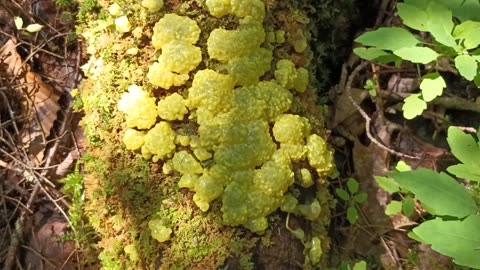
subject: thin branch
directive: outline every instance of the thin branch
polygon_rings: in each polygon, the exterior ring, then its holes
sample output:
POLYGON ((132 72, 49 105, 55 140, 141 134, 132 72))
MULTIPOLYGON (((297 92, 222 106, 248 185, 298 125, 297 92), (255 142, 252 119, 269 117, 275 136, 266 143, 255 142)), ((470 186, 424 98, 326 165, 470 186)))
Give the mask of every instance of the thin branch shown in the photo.
POLYGON ((369 139, 376 145, 382 149, 390 153, 399 157, 407 158, 416 160, 420 158, 402 153, 396 151, 386 146, 382 143, 377 140, 371 133, 370 129, 371 119, 370 117, 360 106, 353 98, 351 92, 351 86, 356 75, 370 63, 365 61, 357 66, 352 72, 349 76, 345 87, 346 93, 348 98, 357 110, 365 120, 365 124, 366 134, 369 139))

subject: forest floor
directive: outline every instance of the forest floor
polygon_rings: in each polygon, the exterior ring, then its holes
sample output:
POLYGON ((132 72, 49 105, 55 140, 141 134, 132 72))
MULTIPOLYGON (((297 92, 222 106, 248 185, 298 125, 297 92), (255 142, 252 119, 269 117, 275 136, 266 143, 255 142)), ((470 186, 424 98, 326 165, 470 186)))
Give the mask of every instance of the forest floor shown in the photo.
MULTIPOLYGON (((85 260, 84 253, 76 252, 74 238, 76 233, 71 231, 71 217, 68 213, 73 201, 65 193, 61 180, 76 169, 74 165, 86 150, 82 130, 78 125, 81 113, 73 111, 75 90, 83 79, 80 67, 86 60, 82 42, 75 34, 75 14, 55 6, 53 0, 0 2, 0 266, 4 269, 42 269, 28 266, 44 265, 44 269, 77 269, 80 262, 85 260), (30 32, 24 28, 35 22, 45 26, 41 32, 30 32), (23 17, 23 28, 15 27, 14 16, 23 17)), ((332 240, 331 265, 338 265, 343 261, 367 260, 370 269, 454 269, 451 260, 408 238, 406 233, 426 217, 420 209, 411 217, 385 215, 385 206, 392 198, 378 187, 373 175, 385 175, 402 160, 412 168, 427 168, 440 171, 455 163, 455 159, 449 151, 446 141, 446 131, 449 125, 478 128, 480 121, 480 91, 454 74, 449 74, 445 95, 419 117, 409 122, 395 114, 400 110, 403 98, 418 88, 417 70, 415 66, 396 67, 363 63, 352 54, 343 56, 344 63, 337 63, 332 76, 340 78, 338 84, 321 95, 319 100, 329 107, 326 127, 331 131, 329 142, 335 150, 335 157, 340 176, 331 183, 332 192, 337 188, 344 188, 348 179, 353 178, 360 183, 360 191, 368 194, 368 200, 359 206, 359 219, 354 226, 346 218, 347 205, 340 200, 334 211, 329 233, 332 240), (367 91, 364 86, 370 79, 379 82, 367 91), (360 107, 352 106, 351 99, 360 107)), ((396 1, 379 1, 376 22, 368 27, 392 26, 399 23, 394 11, 396 1)), ((284 248, 290 248, 292 238, 284 239, 284 248)), ((365 29, 356 29, 360 33, 365 29)))

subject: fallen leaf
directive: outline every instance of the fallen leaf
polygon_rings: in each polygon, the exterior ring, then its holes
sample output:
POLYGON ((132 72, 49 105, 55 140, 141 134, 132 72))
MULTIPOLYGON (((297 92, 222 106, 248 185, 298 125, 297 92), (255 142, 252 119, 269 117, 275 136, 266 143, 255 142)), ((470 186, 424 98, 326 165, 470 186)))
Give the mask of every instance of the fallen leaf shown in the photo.
POLYGON ((30 71, 30 67, 22 62, 20 55, 16 52, 16 45, 14 40, 10 39, 6 43, 0 50, 0 61, 6 65, 5 75, 14 79, 11 85, 17 85, 16 91, 23 96, 23 112, 25 126, 20 135, 25 148, 27 148, 30 156, 34 157, 34 162, 38 163, 43 160, 44 152, 47 143, 47 139, 53 126, 54 122, 57 118, 57 114, 60 109, 58 102, 59 97, 50 86, 44 83, 40 77, 35 73, 30 71))

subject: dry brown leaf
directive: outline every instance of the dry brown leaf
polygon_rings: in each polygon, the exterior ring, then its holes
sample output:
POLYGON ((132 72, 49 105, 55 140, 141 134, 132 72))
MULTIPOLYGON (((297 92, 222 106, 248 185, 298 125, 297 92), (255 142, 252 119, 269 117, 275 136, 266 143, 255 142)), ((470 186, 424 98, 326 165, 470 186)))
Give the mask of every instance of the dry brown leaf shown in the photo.
POLYGON ((20 135, 25 148, 27 149, 34 162, 39 163, 43 160, 44 153, 48 137, 55 121, 60 107, 58 103, 59 97, 50 86, 44 83, 40 77, 35 73, 30 71, 30 67, 22 62, 20 55, 16 52, 16 45, 14 40, 10 39, 0 50, 0 58, 6 66, 6 75, 11 78, 11 84, 16 86, 16 91, 23 96, 23 110, 25 126, 20 135))
POLYGON ((54 214, 49 216, 39 211, 34 215, 35 223, 40 223, 38 229, 32 230, 28 244, 29 248, 25 254, 25 263, 29 269, 43 269, 47 270, 60 269, 61 265, 65 269, 75 269, 74 264, 70 262, 71 256, 75 249, 75 243, 71 240, 67 241, 62 239, 68 230, 68 223, 63 219, 54 214))
POLYGON ((70 151, 66 158, 59 164, 58 165, 55 172, 56 175, 62 177, 66 176, 69 173, 72 166, 80 157, 81 156, 78 150, 75 149, 75 150, 70 151))
MULTIPOLYGON (((331 124, 328 128, 332 129, 339 125, 347 119, 352 116, 359 113, 355 107, 354 107, 345 92, 343 94, 335 96, 335 110, 333 119, 331 124)), ((368 92, 362 89, 352 88, 351 91, 352 97, 356 102, 357 104, 361 104, 368 96, 368 92)))
POLYGON ((416 90, 419 86, 419 80, 416 78, 403 78, 397 75, 398 74, 393 74, 390 78, 388 82, 388 85, 387 90, 391 92, 398 93, 410 93, 416 90))

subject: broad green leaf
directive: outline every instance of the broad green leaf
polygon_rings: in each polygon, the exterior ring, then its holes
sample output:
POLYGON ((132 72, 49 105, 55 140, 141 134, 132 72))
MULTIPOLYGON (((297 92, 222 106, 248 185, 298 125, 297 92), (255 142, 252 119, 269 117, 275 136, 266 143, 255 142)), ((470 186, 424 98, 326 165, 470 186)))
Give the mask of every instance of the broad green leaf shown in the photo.
POLYGON ((356 208, 353 206, 349 206, 347 210, 347 218, 351 224, 356 224, 356 223, 358 219, 358 212, 356 208))
POLYGON ((457 18, 462 22, 469 20, 480 21, 480 5, 478 0, 438 0, 443 3, 453 11, 453 16, 457 18))
POLYGON ((474 83, 477 87, 478 88, 480 88, 480 71, 475 77, 473 81, 474 83))
POLYGON ((445 215, 462 218, 468 215, 476 213, 478 210, 474 201, 463 185, 458 183, 451 177, 444 173, 437 173, 433 171, 425 169, 419 169, 414 171, 395 173, 388 176, 392 178, 403 187, 412 192, 421 203, 427 205, 432 210, 434 215, 445 215))
POLYGON ((429 18, 427 24, 429 31, 432 34, 436 41, 447 46, 454 48, 457 46, 455 40, 451 34, 454 26, 452 18, 452 11, 444 5, 434 1, 433 1, 428 5, 427 12, 429 18))
POLYGON ((355 195, 354 196, 355 203, 356 202, 360 204, 365 202, 368 198, 368 197, 367 193, 363 192, 355 195))
POLYGON ((404 4, 405 3, 416 6, 420 8, 422 8, 426 9, 431 1, 432 0, 404 0, 404 4))
POLYGON ((480 46, 480 35, 478 34, 480 31, 480 22, 468 21, 466 21, 461 24, 456 26, 453 32, 453 36, 457 39, 462 39, 464 40, 463 44, 464 44, 465 49, 469 50, 478 47, 479 44, 480 46))
POLYGON ((392 201, 386 206, 385 213, 385 214, 390 216, 400 214, 402 210, 402 202, 400 201, 392 201))
POLYGON ((352 51, 360 57, 366 60, 372 61, 380 57, 385 56, 391 55, 391 54, 379 49, 378 49, 374 47, 369 48, 361 47, 357 47, 352 51))
POLYGON ((449 145, 451 149, 451 153, 459 160, 463 163, 475 166, 480 166, 480 146, 471 135, 465 133, 458 128, 454 127, 449 127, 447 140, 449 145))
POLYGON ((455 263, 459 265, 480 269, 480 216, 476 215, 472 215, 463 220, 448 220, 448 221, 438 218, 424 222, 419 226, 413 229, 413 232, 426 242, 432 245, 432 249, 442 254, 453 258, 455 263))
POLYGON ((347 201, 349 200, 350 196, 344 189, 337 188, 336 191, 336 193, 342 200, 347 201))
POLYGON ((20 17, 14 17, 14 22, 17 30, 18 30, 22 29, 23 25, 23 19, 20 17))
POLYGON ((457 18, 462 22, 469 20, 480 21, 480 5, 478 0, 405 0, 404 2, 418 7, 421 9, 427 9, 429 3, 433 3, 442 4, 450 10, 452 10, 453 16, 457 18))
POLYGON ((418 44, 420 42, 415 37, 415 36, 408 31, 402 28, 392 27, 388 28, 384 27, 377 30, 368 32, 355 39, 355 41, 362 44, 366 46, 372 46, 378 49, 389 50, 394 51, 404 47, 412 47, 418 44))
POLYGON ((422 90, 422 95, 423 99, 427 102, 429 102, 436 98, 438 96, 442 95, 443 91, 443 90, 446 86, 446 84, 442 76, 438 73, 429 73, 424 76, 420 85, 420 89, 422 90))
POLYGON ((404 103, 402 107, 404 117, 407 119, 412 119, 422 114, 423 111, 427 108, 427 104, 424 100, 420 98, 420 94, 412 94, 404 100, 404 103))
POLYGON ((400 189, 398 183, 397 183, 390 178, 379 176, 374 176, 375 179, 379 186, 386 191, 390 193, 395 193, 400 191, 400 189))
POLYGON ((402 59, 395 55, 376 48, 374 47, 367 48, 363 47, 358 47, 353 50, 355 54, 364 59, 367 60, 379 63, 387 64, 398 61, 401 61, 402 59))
POLYGON ((37 32, 38 32, 45 26, 38 24, 34 23, 36 24, 31 24, 26 27, 25 30, 32 33, 37 32))
POLYGON ((469 55, 460 55, 455 58, 455 65, 461 75, 466 79, 470 81, 472 81, 477 74, 477 68, 478 64, 477 63, 473 57, 469 55))
POLYGON ((407 233, 407 236, 412 239, 418 242, 425 244, 428 244, 416 234, 412 231, 411 231, 407 233))
POLYGON ((438 53, 427 47, 404 47, 402 48, 394 51, 393 53, 403 59, 411 62, 414 63, 426 64, 436 60, 439 55, 438 53))
POLYGON ((359 262, 358 262, 354 265, 353 270, 367 270, 367 263, 365 261, 361 261, 359 262))
POLYGON ((397 6, 399 16, 402 18, 404 24, 413 29, 425 32, 428 31, 427 23, 428 19, 428 15, 425 10, 414 5, 409 4, 405 3, 398 3, 397 6))
POLYGON ((410 217, 414 212, 415 208, 415 204, 414 200, 411 196, 407 196, 403 201, 402 211, 403 213, 406 217, 410 217))
POLYGON ((466 179, 471 181, 475 181, 480 182, 480 166, 478 165, 464 164, 456 164, 458 165, 454 165, 447 168, 447 171, 455 175, 456 177, 466 179))
POLYGON ((402 160, 398 162, 397 163, 395 167, 396 170, 400 172, 406 171, 410 171, 413 169, 404 161, 402 160))
POLYGON ((359 184, 355 179, 351 178, 347 181, 347 186, 350 193, 351 194, 355 194, 359 189, 359 184))
POLYGON ((393 63, 397 66, 399 66, 402 62, 403 60, 399 57, 393 54, 389 54, 389 55, 382 56, 375 59, 372 61, 379 63, 386 64, 393 63))

